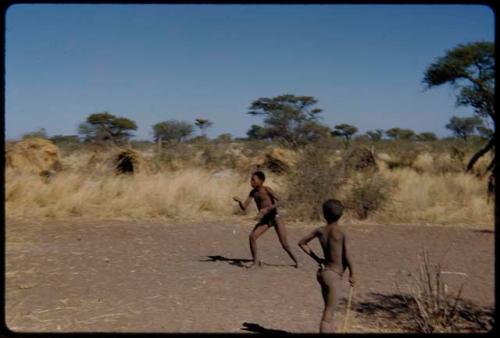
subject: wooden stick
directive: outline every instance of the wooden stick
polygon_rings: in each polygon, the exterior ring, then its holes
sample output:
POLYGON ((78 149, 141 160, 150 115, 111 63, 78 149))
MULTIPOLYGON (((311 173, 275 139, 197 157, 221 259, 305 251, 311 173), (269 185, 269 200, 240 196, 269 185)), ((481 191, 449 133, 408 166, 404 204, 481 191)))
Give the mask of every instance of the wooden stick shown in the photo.
POLYGON ((347 331, 345 331, 347 327, 348 319, 350 312, 351 305, 353 292, 354 287, 352 286, 350 286, 349 296, 348 297, 348 301, 347 305, 346 312, 343 325, 342 332, 344 333, 347 331))

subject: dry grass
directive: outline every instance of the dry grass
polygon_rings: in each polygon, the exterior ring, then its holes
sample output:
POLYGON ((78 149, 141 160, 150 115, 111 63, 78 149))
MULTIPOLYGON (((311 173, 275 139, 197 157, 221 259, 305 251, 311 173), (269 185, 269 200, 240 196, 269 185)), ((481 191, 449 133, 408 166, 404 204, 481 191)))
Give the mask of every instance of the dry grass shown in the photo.
POLYGON ((244 196, 248 193, 248 179, 226 172, 218 176, 203 170, 193 169, 174 172, 165 172, 149 175, 121 176, 109 175, 97 177, 71 172, 58 174, 50 183, 45 183, 36 177, 30 176, 22 176, 8 177, 6 184, 6 207, 7 215, 14 218, 44 217, 57 218, 76 216, 85 216, 107 218, 131 218, 135 219, 158 218, 188 218, 210 214, 214 216, 230 215, 233 211, 231 199, 234 194, 244 196))
POLYGON ((493 226, 494 205, 486 202, 487 190, 487 184, 486 179, 480 179, 474 176, 463 173, 432 174, 428 173, 418 173, 413 170, 406 168, 383 172, 384 176, 396 182, 397 187, 390 202, 382 212, 375 215, 374 220, 379 222, 412 223, 422 223, 456 225, 493 226))
MULTIPOLYGON (((235 209, 232 196, 246 197, 250 188, 248 181, 254 159, 264 155, 270 149, 262 148, 260 153, 236 143, 226 147, 211 147, 209 156, 192 145, 181 145, 179 149, 168 149, 159 157, 152 151, 140 153, 151 170, 125 177, 114 175, 113 161, 105 160, 106 156, 95 151, 76 151, 62 158, 63 170, 46 182, 34 175, 17 172, 6 167, 6 215, 11 218, 46 218, 85 217, 128 219, 168 218, 172 219, 215 218, 233 214, 235 209)), ((366 198, 369 203, 362 206, 370 212, 362 214, 368 222, 387 223, 442 224, 493 227, 493 203, 488 204, 486 197, 487 183, 485 178, 478 178, 453 169, 456 164, 447 154, 435 155, 420 154, 413 163, 414 168, 407 167, 390 170, 385 164, 391 156, 379 153, 377 163, 381 171, 372 175, 375 180, 358 184, 350 184, 345 172, 341 154, 335 150, 314 146, 309 153, 299 154, 292 173, 274 174, 268 168, 264 170, 270 179, 266 183, 287 199, 284 206, 290 222, 297 220, 305 221, 321 218, 321 203, 327 198, 349 199, 366 198), (390 195, 381 194, 386 185, 391 185, 390 195), (301 202, 304 197, 311 203, 301 202)), ((354 209, 346 213, 346 218, 358 218, 358 213, 354 209)))
POLYGON ((476 330, 487 330, 491 329, 491 325, 488 314, 478 308, 473 309, 465 303, 461 297, 462 291, 468 276, 464 273, 451 272, 443 271, 440 264, 431 262, 427 251, 424 249, 419 258, 419 264, 417 272, 401 272, 401 279, 395 282, 410 314, 410 318, 417 332, 424 333, 442 333, 465 332, 471 329, 476 330), (459 288, 454 293, 450 290, 446 281, 445 275, 450 273, 461 275, 462 281, 459 288))

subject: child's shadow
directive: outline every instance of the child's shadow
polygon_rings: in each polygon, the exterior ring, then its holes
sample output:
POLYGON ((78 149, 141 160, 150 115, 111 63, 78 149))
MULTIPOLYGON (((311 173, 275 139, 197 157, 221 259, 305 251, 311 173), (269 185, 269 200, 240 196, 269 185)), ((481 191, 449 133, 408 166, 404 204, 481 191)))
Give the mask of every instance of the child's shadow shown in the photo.
POLYGON ((241 328, 241 330, 253 332, 257 333, 270 334, 292 334, 289 332, 281 330, 269 329, 268 329, 258 324, 254 323, 243 322, 243 328, 241 328))
POLYGON ((206 257, 209 259, 203 260, 199 260, 202 262, 212 262, 223 261, 227 262, 231 265, 237 266, 240 267, 246 267, 246 266, 242 264, 245 262, 249 262, 253 261, 251 259, 233 258, 228 258, 223 256, 217 255, 211 255, 206 257))

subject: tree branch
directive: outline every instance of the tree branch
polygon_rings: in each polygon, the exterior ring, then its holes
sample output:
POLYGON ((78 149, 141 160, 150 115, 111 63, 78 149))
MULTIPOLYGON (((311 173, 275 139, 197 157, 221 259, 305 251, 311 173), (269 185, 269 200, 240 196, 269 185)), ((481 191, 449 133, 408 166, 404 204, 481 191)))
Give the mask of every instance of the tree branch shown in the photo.
POLYGON ((495 138, 493 137, 492 137, 486 146, 478 151, 470 160, 467 166, 466 171, 466 172, 470 172, 473 168, 473 167, 478 160, 491 149, 493 148, 495 142, 495 138))

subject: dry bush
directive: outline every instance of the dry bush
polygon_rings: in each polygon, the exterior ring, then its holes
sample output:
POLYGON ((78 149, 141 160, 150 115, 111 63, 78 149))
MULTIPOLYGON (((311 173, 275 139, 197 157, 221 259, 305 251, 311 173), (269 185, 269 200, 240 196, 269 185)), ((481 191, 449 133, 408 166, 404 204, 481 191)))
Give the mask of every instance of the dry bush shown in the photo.
POLYGON ((379 174, 357 173, 349 178, 348 184, 348 190, 345 199, 345 206, 355 212, 359 219, 366 219, 373 212, 380 211, 390 200, 391 193, 394 187, 394 182, 387 178, 379 174))
POLYGON ((329 198, 334 198, 342 200, 344 193, 343 188, 346 178, 344 168, 333 165, 331 159, 334 155, 330 154, 324 149, 312 146, 305 149, 300 156, 296 166, 293 171, 289 176, 288 185, 288 196, 286 206, 289 214, 297 219, 304 220, 317 220, 322 219, 322 203, 329 198))
POLYGON ((201 151, 198 158, 199 160, 199 165, 209 169, 234 169, 238 167, 239 152, 226 144, 222 143, 205 143, 200 145, 201 151))
POLYGON ((177 170, 182 169, 188 167, 196 167, 196 160, 198 156, 200 156, 199 152, 196 146, 192 144, 188 144, 183 142, 179 142, 177 143, 171 143, 163 145, 155 154, 153 161, 155 165, 158 170, 177 170))
MULTIPOLYGON (((423 250, 422 254, 419 258, 419 266, 417 272, 400 271, 399 280, 396 280, 396 285, 407 306, 413 320, 417 331, 423 333, 446 333, 459 332, 468 328, 474 327, 478 330, 491 328, 491 324, 482 311, 471 311, 470 307, 461 299, 461 295, 465 281, 465 278, 456 293, 451 293, 443 275, 454 272, 447 272, 442 270, 440 264, 435 264, 430 261, 427 250, 423 250)), ((454 273, 466 277, 466 274, 458 273, 454 273)))
POLYGON ((277 147, 268 147, 260 154, 253 159, 252 164, 257 169, 266 169, 274 173, 284 173, 288 172, 292 169, 295 164, 296 158, 296 153, 293 151, 288 149, 277 147))
POLYGON ((344 160, 351 171, 367 171, 372 172, 377 171, 378 167, 376 161, 376 157, 370 149, 365 146, 358 146, 352 148, 344 154, 344 160))

